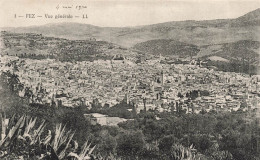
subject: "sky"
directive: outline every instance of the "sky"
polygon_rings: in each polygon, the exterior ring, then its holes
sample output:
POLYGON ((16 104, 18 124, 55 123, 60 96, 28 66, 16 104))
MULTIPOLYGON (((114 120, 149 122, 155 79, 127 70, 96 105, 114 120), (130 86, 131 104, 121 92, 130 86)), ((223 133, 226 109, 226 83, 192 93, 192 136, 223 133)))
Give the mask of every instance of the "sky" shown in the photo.
POLYGON ((99 0, 92 1, 84 0, 13 0, 0 0, 0 27, 16 27, 38 25, 42 25, 50 23, 69 22, 75 22, 89 24, 104 27, 119 27, 136 26, 160 23, 171 21, 196 20, 204 20, 219 19, 236 18, 256 9, 260 7, 260 0, 189 0, 174 0, 170 1, 160 0, 99 0), (75 17, 71 19, 65 18, 54 19, 57 14, 63 15, 63 14, 75 16, 80 16, 77 18, 75 17), (35 14, 35 16, 41 16, 43 17, 31 18, 25 18, 26 14, 35 14), (55 16, 52 18, 45 18, 45 14, 51 15, 55 16), (88 7, 79 10, 76 6, 88 7), (63 6, 70 6, 73 8, 63 8, 63 6), (82 17, 87 15, 87 19, 82 17), (19 16, 25 16, 23 17, 17 17, 19 16))

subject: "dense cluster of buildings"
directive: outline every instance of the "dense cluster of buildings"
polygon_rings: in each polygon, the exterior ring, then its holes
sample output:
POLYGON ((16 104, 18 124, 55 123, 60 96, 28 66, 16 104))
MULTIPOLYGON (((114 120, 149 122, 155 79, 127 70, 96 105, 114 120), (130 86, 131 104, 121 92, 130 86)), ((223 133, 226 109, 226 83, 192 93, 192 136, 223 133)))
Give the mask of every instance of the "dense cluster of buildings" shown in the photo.
MULTIPOLYGON (((189 64, 185 65, 181 64, 164 64, 160 63, 160 59, 156 58, 137 63, 126 59, 112 60, 106 60, 84 61, 71 63, 69 62, 62 62, 52 59, 33 60, 31 59, 21 59, 11 56, 2 56, 0 64, 1 71, 12 70, 12 66, 5 65, 14 60, 17 70, 13 71, 18 75, 21 82, 32 91, 31 101, 50 105, 53 104, 71 107, 79 105, 84 105, 90 107, 92 103, 98 103, 102 106, 113 106, 123 101, 135 106, 138 112, 144 109, 153 109, 161 112, 166 111, 175 111, 180 108, 185 110, 188 113, 213 110, 218 111, 229 111, 241 109, 244 110, 253 109, 259 107, 260 95, 260 76, 252 76, 236 73, 216 71, 201 67, 199 65, 189 64)), ((20 92, 20 96, 25 96, 26 89, 20 92)))

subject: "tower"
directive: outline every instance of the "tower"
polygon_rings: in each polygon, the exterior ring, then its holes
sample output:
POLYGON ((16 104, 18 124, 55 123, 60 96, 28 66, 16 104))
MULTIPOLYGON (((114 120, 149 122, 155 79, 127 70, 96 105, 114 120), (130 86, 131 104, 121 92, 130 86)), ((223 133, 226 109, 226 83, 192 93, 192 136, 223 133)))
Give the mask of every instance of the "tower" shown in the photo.
POLYGON ((163 86, 164 84, 164 74, 162 70, 161 75, 161 82, 163 86))
POLYGON ((154 81, 152 81, 151 84, 151 91, 154 92, 154 81))
POLYGON ((125 103, 129 104, 129 97, 128 93, 126 93, 124 99, 125 103))
POLYGON ((144 112, 146 112, 147 111, 146 106, 146 97, 143 97, 144 108, 144 112))

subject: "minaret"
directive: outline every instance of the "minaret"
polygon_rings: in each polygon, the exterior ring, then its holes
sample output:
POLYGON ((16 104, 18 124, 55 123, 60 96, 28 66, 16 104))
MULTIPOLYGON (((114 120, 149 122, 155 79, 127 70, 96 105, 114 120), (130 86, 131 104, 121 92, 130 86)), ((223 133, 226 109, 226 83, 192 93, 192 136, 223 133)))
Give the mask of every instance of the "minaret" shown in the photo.
POLYGON ((161 82, 163 86, 164 84, 164 74, 162 70, 161 75, 161 82))
POLYGON ((144 108, 144 112, 146 112, 147 111, 146 106, 146 97, 143 97, 144 108))
POLYGON ((154 81, 152 81, 151 84, 151 91, 154 92, 154 81))
POLYGON ((137 107, 135 99, 132 101, 132 113, 134 117, 137 115, 137 107))
POLYGON ((129 97, 127 92, 125 95, 125 98, 124 99, 127 104, 129 104, 129 97))

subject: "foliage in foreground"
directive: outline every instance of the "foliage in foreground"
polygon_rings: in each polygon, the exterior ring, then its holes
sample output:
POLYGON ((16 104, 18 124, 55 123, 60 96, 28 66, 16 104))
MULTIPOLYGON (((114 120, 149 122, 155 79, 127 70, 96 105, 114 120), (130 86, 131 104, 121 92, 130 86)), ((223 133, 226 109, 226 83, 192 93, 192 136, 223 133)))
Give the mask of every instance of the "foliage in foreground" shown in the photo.
MULTIPOLYGON (((95 145, 93 148, 87 140, 82 147, 79 147, 77 142, 73 140, 75 132, 70 130, 66 130, 65 126, 62 126, 62 124, 57 124, 53 133, 49 129, 46 134, 45 130, 46 124, 44 120, 40 123, 37 123, 37 118, 32 118, 27 116, 23 116, 19 118, 15 116, 9 119, 1 115, 2 128, 1 132, 0 151, 1 152, 0 157, 2 159, 33 159, 56 160, 68 159, 71 160, 87 160, 95 157, 92 155, 95 145)), ((192 146, 189 148, 181 146, 176 144, 172 146, 170 153, 171 158, 175 160, 190 160, 201 159, 191 150, 195 150, 192 146)), ((137 154, 137 150, 133 153, 128 153, 128 156, 119 155, 115 155, 111 154, 106 157, 98 156, 97 159, 123 159, 127 157, 132 160, 134 154, 135 159, 143 159, 137 154)), ((132 145, 136 148, 136 142, 131 144, 123 140, 123 139, 127 138, 128 133, 125 137, 121 137, 123 141, 117 145, 118 147, 122 147, 125 149, 132 145)), ((146 149, 152 151, 152 147, 146 147, 146 149)), ((140 145, 138 149, 142 150, 143 149, 140 145)), ((137 138, 142 138, 135 135, 137 138)))
POLYGON ((70 130, 67 132, 66 127, 61 124, 57 124, 56 128, 54 133, 49 130, 47 135, 44 135, 45 127, 46 125, 44 120, 39 124, 36 123, 37 118, 32 118, 25 116, 18 118, 14 116, 10 119, 6 119, 4 115, 1 119, 2 123, 1 137, 0 146, 0 159, 33 159, 56 160, 68 159, 77 160, 84 160, 91 159, 91 155, 95 147, 91 147, 91 144, 87 141, 80 149, 77 142, 73 140, 74 132, 70 130))

